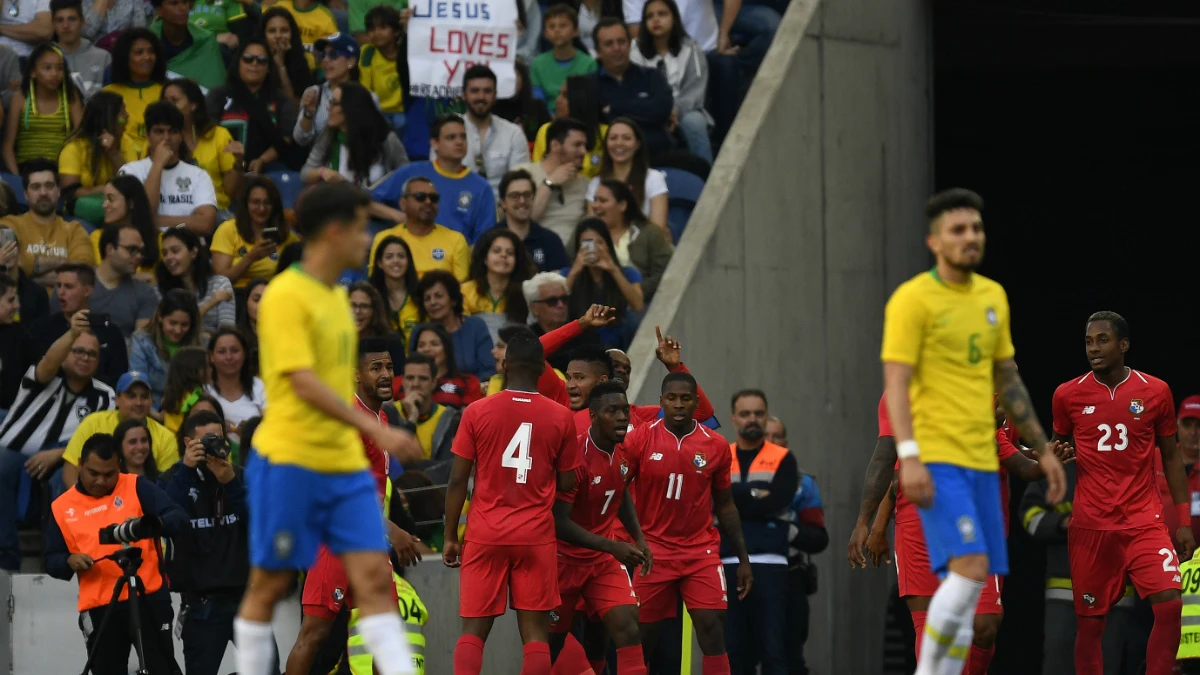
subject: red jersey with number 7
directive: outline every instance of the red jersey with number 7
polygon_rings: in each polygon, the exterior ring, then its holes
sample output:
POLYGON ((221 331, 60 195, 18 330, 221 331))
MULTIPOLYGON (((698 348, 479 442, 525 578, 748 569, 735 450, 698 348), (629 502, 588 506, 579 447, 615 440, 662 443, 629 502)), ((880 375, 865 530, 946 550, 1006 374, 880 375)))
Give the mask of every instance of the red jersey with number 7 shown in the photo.
POLYGON ((1125 380, 1113 388, 1098 382, 1092 372, 1058 386, 1053 398, 1053 426, 1057 435, 1074 438, 1078 476, 1073 505, 1071 527, 1098 530, 1121 530, 1163 524, 1162 505, 1157 491, 1154 455, 1159 437, 1175 435, 1177 426, 1172 395, 1167 383, 1131 368, 1125 380))
POLYGON ((510 390, 505 390, 467 406, 452 447, 453 454, 475 461, 474 484, 465 540, 481 544, 528 545, 551 543, 556 540, 552 511, 559 471, 573 471, 579 464, 578 440, 570 410, 539 394, 510 390))
POLYGON ((627 435, 623 443, 629 468, 627 474, 638 517, 642 524, 644 536, 656 560, 687 560, 719 555, 719 534, 713 523, 713 490, 729 488, 731 484, 731 456, 728 444, 722 437, 698 423, 693 422, 693 430, 680 439, 667 429, 661 419, 639 427, 627 435))
MULTIPOLYGON (((569 493, 557 493, 558 500, 572 503, 571 520, 587 531, 605 538, 614 538, 613 530, 625 489, 625 475, 629 469, 623 445, 618 443, 611 454, 599 448, 591 439, 589 433, 579 437, 581 459, 576 471, 576 488, 569 493)), ((604 553, 558 540, 558 555, 570 563, 584 565, 594 563, 609 555, 604 553)))

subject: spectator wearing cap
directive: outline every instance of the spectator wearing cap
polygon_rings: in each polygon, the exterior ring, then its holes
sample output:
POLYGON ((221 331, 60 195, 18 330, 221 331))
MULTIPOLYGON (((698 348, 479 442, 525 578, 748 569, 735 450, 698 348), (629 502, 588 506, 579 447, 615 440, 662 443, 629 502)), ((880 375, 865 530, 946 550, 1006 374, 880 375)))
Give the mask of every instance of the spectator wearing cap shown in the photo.
POLYGON ((151 0, 157 20, 150 25, 150 30, 161 38, 168 64, 168 69, 179 76, 192 79, 207 90, 224 83, 226 78, 225 64, 216 35, 208 30, 194 26, 188 17, 195 0, 151 0))
MULTIPOLYGON (((79 312, 88 313, 90 299, 95 289, 95 270, 87 265, 71 264, 59 268, 56 275, 55 294, 60 311, 33 322, 28 329, 40 352, 45 352, 65 333, 69 331, 74 315, 79 312)), ((95 377, 110 386, 114 385, 120 376, 128 370, 128 355, 124 338, 119 329, 105 319, 98 325, 89 325, 87 329, 98 337, 100 354, 95 377)))
MULTIPOLYGON (((359 68, 360 46, 350 35, 336 34, 318 40, 314 46, 315 51, 325 75, 325 81, 321 84, 308 87, 300 97, 300 114, 293 127, 292 136, 295 143, 302 146, 310 144, 328 125, 334 89, 344 83, 359 80, 359 68)), ((372 93, 377 106, 378 97, 372 93)))
POLYGON ((562 239, 556 234, 532 219, 532 209, 536 191, 534 180, 528 171, 518 168, 507 173, 501 180, 499 186, 500 207, 503 217, 495 227, 509 229, 521 239, 536 267, 542 272, 560 269, 570 264, 562 239))
POLYGON ((1178 428, 1178 445, 1188 477, 1193 531, 1200 527, 1200 395, 1193 395, 1184 399, 1179 407, 1177 424, 1178 428))
POLYGON ((149 430, 156 465, 160 467, 170 467, 180 460, 175 436, 164 426, 148 416, 152 401, 149 381, 145 374, 131 370, 120 377, 116 387, 116 409, 94 412, 83 418, 68 444, 62 458, 65 463, 62 469, 62 482, 65 489, 74 486, 78 477, 78 462, 84 442, 94 434, 111 434, 121 422, 127 419, 145 420, 149 430))
POLYGON ((530 161, 529 146, 523 130, 517 124, 491 114, 496 101, 497 75, 486 65, 478 64, 467 69, 463 77, 463 97, 467 105, 467 113, 464 118, 467 135, 467 152, 463 163, 487 180, 493 191, 495 199, 499 200, 499 184, 504 175, 516 166, 530 161))

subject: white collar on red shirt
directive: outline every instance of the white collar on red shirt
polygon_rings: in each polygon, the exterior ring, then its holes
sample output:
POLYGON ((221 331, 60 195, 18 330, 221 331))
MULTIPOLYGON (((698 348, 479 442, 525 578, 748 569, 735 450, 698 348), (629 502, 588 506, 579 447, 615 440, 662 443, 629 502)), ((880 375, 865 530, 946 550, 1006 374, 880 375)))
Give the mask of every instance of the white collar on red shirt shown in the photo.
POLYGON ((355 398, 359 406, 364 410, 374 415, 380 423, 386 426, 388 424, 388 420, 386 414, 381 406, 379 411, 372 411, 370 407, 365 404, 360 397, 356 393, 355 398))
POLYGON ((586 454, 589 447, 593 447, 604 455, 610 464, 611 464, 613 457, 613 453, 606 451, 595 443, 591 435, 590 427, 585 438, 584 453, 586 454))
POLYGON ((1081 384, 1090 378, 1097 384, 1105 388, 1108 392, 1110 396, 1110 400, 1115 400, 1115 397, 1117 389, 1135 375, 1145 384, 1149 384, 1147 379, 1139 372, 1126 366, 1127 372, 1126 377, 1114 387, 1110 387, 1096 379, 1093 371, 1089 373, 1079 380, 1081 384))

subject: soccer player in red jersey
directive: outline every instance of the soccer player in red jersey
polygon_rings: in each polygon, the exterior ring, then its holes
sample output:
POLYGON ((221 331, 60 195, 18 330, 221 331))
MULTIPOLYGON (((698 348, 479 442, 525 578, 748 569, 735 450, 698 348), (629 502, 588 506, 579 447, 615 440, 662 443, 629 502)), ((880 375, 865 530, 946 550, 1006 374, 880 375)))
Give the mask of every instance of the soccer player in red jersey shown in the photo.
MULTIPOLYGON (((335 619, 344 606, 355 607, 345 571, 340 560, 324 545, 319 548, 316 561, 306 576, 302 597, 303 621, 300 632, 287 660, 287 672, 308 673, 322 645, 329 637, 335 619)), ((381 405, 392 398, 393 364, 386 342, 381 339, 366 338, 359 341, 359 357, 356 375, 357 394, 355 403, 357 407, 377 417, 383 425, 389 424, 381 405)), ((362 438, 381 502, 387 500, 390 458, 368 436, 362 438)), ((385 521, 388 535, 402 565, 414 564, 422 559, 416 547, 419 540, 389 521, 385 521)))
POLYGON ((1138 594, 1152 603, 1154 623, 1146 651, 1146 675, 1168 675, 1173 670, 1180 637, 1182 605, 1179 560, 1163 520, 1162 504, 1157 492, 1153 453, 1157 444, 1180 524, 1176 534, 1184 561, 1190 557, 1196 545, 1191 529, 1187 480, 1175 438, 1177 428, 1173 397, 1165 382, 1125 366, 1125 354, 1130 347, 1128 322, 1115 312, 1097 312, 1087 319, 1084 347, 1092 372, 1059 385, 1053 396, 1053 424, 1056 439, 1071 439, 1076 449, 1078 478, 1068 538, 1068 549, 1078 626, 1075 647, 1075 671, 1081 675, 1103 674, 1101 641, 1109 608, 1123 596, 1126 575, 1131 579, 1138 594))
POLYGON ((635 577, 634 583, 641 605, 639 620, 646 653, 653 653, 660 621, 673 617, 681 594, 697 632, 697 638, 703 655, 702 670, 703 675, 729 675, 730 667, 724 644, 724 614, 727 604, 727 586, 719 551, 721 539, 713 523, 714 511, 721 533, 732 546, 738 559, 736 590, 743 600, 750 591, 753 580, 740 521, 731 492, 731 455, 727 441, 694 420, 699 394, 695 379, 687 372, 670 372, 663 380, 660 400, 665 413, 664 418, 634 429, 624 441, 636 512, 655 562, 648 575, 635 577))
POLYGON ((454 650, 454 675, 478 675, 482 667, 483 648, 495 618, 503 614, 510 596, 524 647, 523 675, 549 675, 551 665, 549 646, 549 612, 558 606, 556 538, 552 509, 556 491, 568 492, 574 488, 579 451, 570 411, 536 393, 537 383, 545 367, 543 347, 531 331, 521 331, 509 340, 501 367, 506 376, 506 389, 466 407, 452 449, 455 459, 447 487, 443 560, 448 567, 461 567, 459 590, 463 632, 454 650), (458 541, 457 527, 466 496, 468 479, 478 463, 465 546, 458 541))
POLYGON ((621 442, 627 434, 630 412, 623 383, 611 381, 597 384, 589 395, 589 409, 593 422, 589 432, 581 438, 581 461, 576 473, 576 489, 570 493, 559 493, 554 512, 560 542, 558 573, 561 604, 551 615, 551 651, 556 657, 571 626, 578 601, 582 598, 585 610, 599 616, 615 642, 619 675, 641 675, 646 672, 638 626, 638 600, 633 590, 629 569, 640 565, 643 578, 652 570, 652 554, 643 537, 625 482, 628 465, 621 442), (615 540, 612 535, 614 520, 619 517, 637 545, 615 540))

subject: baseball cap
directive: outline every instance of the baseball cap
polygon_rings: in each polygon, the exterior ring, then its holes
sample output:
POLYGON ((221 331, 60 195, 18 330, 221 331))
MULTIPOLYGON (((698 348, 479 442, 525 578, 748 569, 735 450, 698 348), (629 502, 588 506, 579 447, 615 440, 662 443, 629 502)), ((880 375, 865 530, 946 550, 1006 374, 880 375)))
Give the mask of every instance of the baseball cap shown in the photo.
POLYGON ((129 371, 119 377, 115 391, 119 394, 125 393, 129 388, 135 384, 141 384, 145 386, 149 389, 150 385, 148 378, 145 374, 139 371, 129 371))
POLYGON ((328 48, 332 48, 337 53, 342 56, 347 57, 358 58, 360 51, 360 47, 357 41, 350 35, 342 33, 335 33, 316 40, 314 44, 314 49, 319 59, 321 54, 328 48))
POLYGON ((1178 415, 1178 419, 1200 419, 1200 395, 1194 395, 1186 398, 1181 404, 1179 408, 1178 415))

